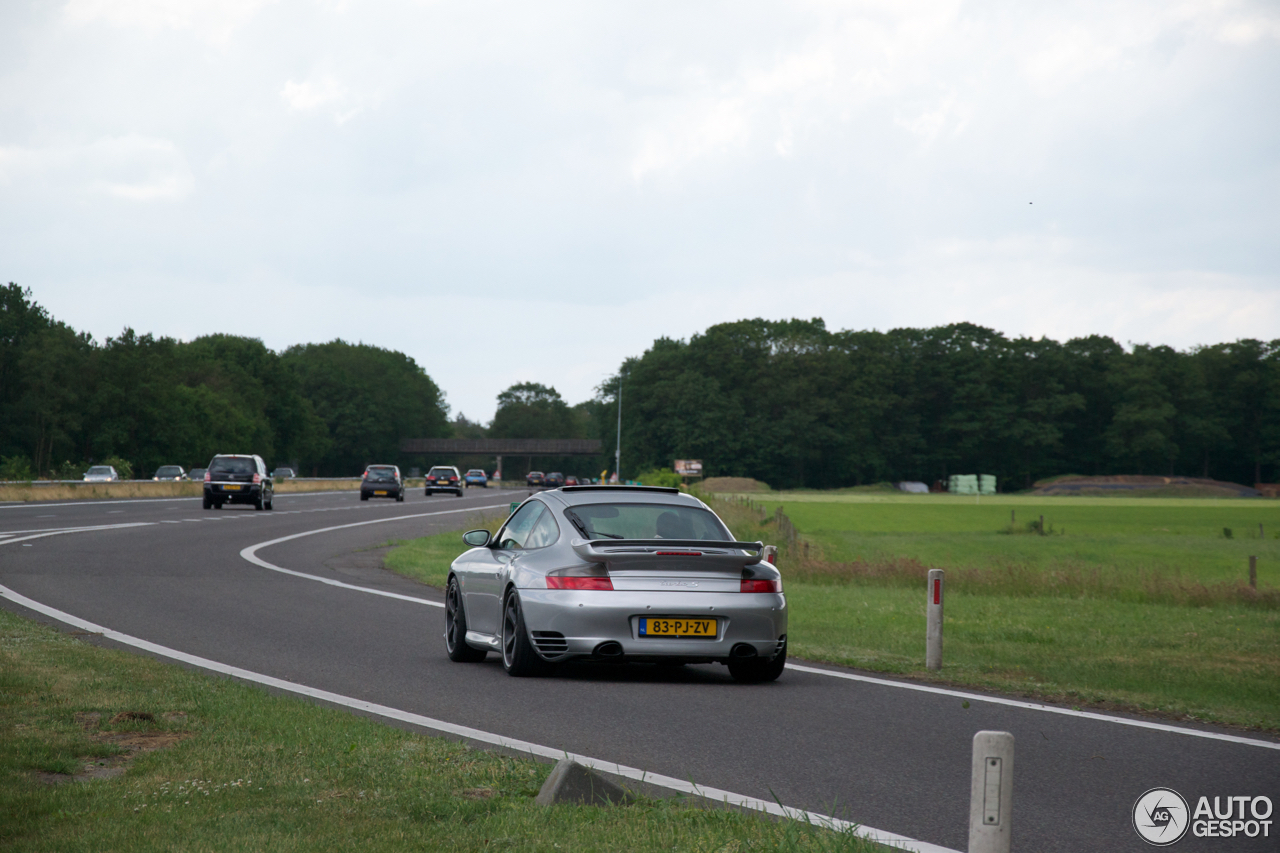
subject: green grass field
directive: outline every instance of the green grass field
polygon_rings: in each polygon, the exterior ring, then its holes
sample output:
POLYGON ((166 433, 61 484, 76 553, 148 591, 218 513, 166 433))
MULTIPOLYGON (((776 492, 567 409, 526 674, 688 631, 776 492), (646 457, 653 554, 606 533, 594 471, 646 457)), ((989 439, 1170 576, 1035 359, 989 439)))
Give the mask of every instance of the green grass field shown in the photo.
POLYGON ((0 609, 0 848, 11 853, 34 851, 298 851, 326 850, 395 851, 735 851, 760 850, 869 852, 883 849, 850 835, 729 811, 694 808, 677 800, 642 799, 627 807, 537 806, 532 801, 551 766, 473 749, 460 743, 411 733, 359 716, 122 652, 97 648, 0 609), (125 768, 118 777, 50 785, 41 774, 69 774, 106 764, 125 768), (123 761, 125 736, 169 745, 123 761))
MULTIPOLYGON (((1245 500, 996 497, 990 498, 856 494, 772 493, 750 497, 770 515, 780 505, 810 547, 808 560, 798 545, 781 559, 789 602, 791 651, 797 656, 930 680, 972 685, 1070 703, 1127 708, 1280 731, 1280 539, 1280 502, 1245 500), (924 670, 924 599, 926 571, 934 567, 947 571, 944 668, 939 675, 924 670), (1246 586, 1248 555, 1258 556, 1258 590, 1246 586), (1047 536, 1028 532, 1026 524, 1044 514, 1047 536)), ((779 541, 772 517, 762 522, 755 508, 712 499, 739 538, 779 541)))

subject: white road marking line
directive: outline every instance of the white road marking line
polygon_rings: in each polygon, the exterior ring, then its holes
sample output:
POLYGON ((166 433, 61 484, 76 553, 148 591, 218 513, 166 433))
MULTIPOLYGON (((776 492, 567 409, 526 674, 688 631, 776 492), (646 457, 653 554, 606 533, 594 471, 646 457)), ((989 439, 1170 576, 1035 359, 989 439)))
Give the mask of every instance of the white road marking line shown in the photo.
POLYGON ((1167 724, 1115 716, 1013 699, 971 693, 929 685, 909 683, 788 663, 785 668, 808 673, 884 686, 929 693, 1029 710, 1040 711, 1155 730, 1280 750, 1280 742, 1275 742, 1221 733, 1198 730, 1167 724))
POLYGON ((332 531, 375 524, 489 509, 502 508, 510 504, 490 505, 378 519, 316 529, 271 540, 246 547, 240 553, 241 557, 251 563, 270 570, 337 587, 380 596, 431 606, 444 608, 443 603, 406 595, 354 585, 331 579, 279 567, 260 558, 255 554, 259 549, 304 537, 332 531))
MULTIPOLYGON (((1006 698, 971 693, 923 684, 916 684, 812 667, 788 662, 786 668, 794 671, 890 687, 959 698, 973 702, 982 702, 1087 719, 1228 742, 1280 750, 1280 743, 1159 723, 1006 698)), ((282 568, 258 558, 255 553, 258 549, 305 536, 396 519, 382 519, 375 521, 328 527, 280 538, 248 547, 241 551, 241 556, 261 567, 352 590, 443 608, 443 603, 363 587, 282 568)), ((461 512, 465 509, 426 514, 437 515, 461 512)), ((422 516, 404 516, 399 518, 413 518, 422 516)), ((484 509, 498 507, 478 507, 484 509)))
POLYGON ((813 812, 653 773, 647 771, 428 717, 291 682, 189 654, 103 627, 47 606, 0 586, 0 595, 20 605, 87 632, 164 657, 232 677, 424 728, 532 755, 555 760, 565 757, 603 772, 747 809, 807 822, 838 831, 850 832, 862 838, 916 853, 961 853, 955 850, 813 812))
POLYGON ((130 528, 145 526, 152 526, 155 522, 135 522, 131 523, 122 523, 118 524, 68 528, 37 532, 32 534, 3 540, 0 544, 10 544, 32 539, 44 538, 50 536, 81 532, 89 532, 130 528))

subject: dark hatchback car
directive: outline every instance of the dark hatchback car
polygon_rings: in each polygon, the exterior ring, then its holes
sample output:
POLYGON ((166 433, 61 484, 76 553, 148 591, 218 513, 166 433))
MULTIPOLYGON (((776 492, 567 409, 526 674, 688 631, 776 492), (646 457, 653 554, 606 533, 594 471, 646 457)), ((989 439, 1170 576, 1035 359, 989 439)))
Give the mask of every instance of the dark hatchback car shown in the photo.
POLYGON ((537 471, 531 471, 526 476, 526 481, 528 486, 540 486, 544 484, 545 476, 543 472, 537 471))
POLYGON ((212 459, 204 475, 204 509, 220 509, 225 503, 237 503, 252 504, 256 510, 273 510, 273 482, 261 457, 255 455, 219 454, 212 459))
POLYGON ((559 488, 565 485, 565 479, 563 474, 559 472, 551 472, 546 474, 543 481, 543 485, 549 488, 559 488))
POLYGON ((392 498, 401 503, 405 500, 405 489, 399 466, 391 465, 369 465, 363 474, 360 490, 360 500, 366 501, 373 497, 379 497, 392 498))
POLYGON ((464 486, 461 475, 456 467, 448 466, 434 466, 425 477, 425 495, 429 496, 438 491, 455 493, 458 497, 463 497, 463 490, 464 486))

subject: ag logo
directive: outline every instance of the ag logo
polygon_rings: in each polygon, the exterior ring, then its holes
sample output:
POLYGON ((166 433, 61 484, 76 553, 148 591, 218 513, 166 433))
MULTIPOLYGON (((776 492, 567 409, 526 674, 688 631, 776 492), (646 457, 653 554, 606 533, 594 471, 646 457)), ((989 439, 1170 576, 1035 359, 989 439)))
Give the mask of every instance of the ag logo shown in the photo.
POLYGON ((1134 828, 1145 841, 1156 846, 1166 846, 1174 844, 1186 834, 1190 821, 1188 806, 1184 798, 1173 789, 1158 787, 1146 791, 1134 804, 1132 818, 1134 828))

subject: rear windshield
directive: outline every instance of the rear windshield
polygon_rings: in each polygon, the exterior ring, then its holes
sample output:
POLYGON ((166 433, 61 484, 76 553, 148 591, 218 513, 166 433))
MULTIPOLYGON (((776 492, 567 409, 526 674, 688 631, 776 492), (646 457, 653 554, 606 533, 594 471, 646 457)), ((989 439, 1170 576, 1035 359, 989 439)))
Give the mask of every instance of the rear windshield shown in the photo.
POLYGON ((179 475, 182 473, 182 469, 177 466, 163 466, 157 469, 156 476, 168 476, 179 475))
POLYGON ((256 464, 252 458, 219 457, 214 459, 211 463, 208 470, 216 474, 232 474, 239 475, 256 473, 256 464))
POLYGON ((434 468, 429 472, 429 476, 456 476, 452 468, 434 468))
POLYGON ((388 466, 370 466, 367 470, 370 475, 379 476, 394 476, 396 468, 388 466))
POLYGON ((589 539, 658 539, 731 540, 730 534, 713 513, 702 508, 665 505, 624 503, 620 504, 588 504, 575 506, 565 511, 566 517, 589 539))
POLYGON ((112 468, 107 466, 93 466, 85 473, 96 475, 107 475, 112 473, 112 468))

